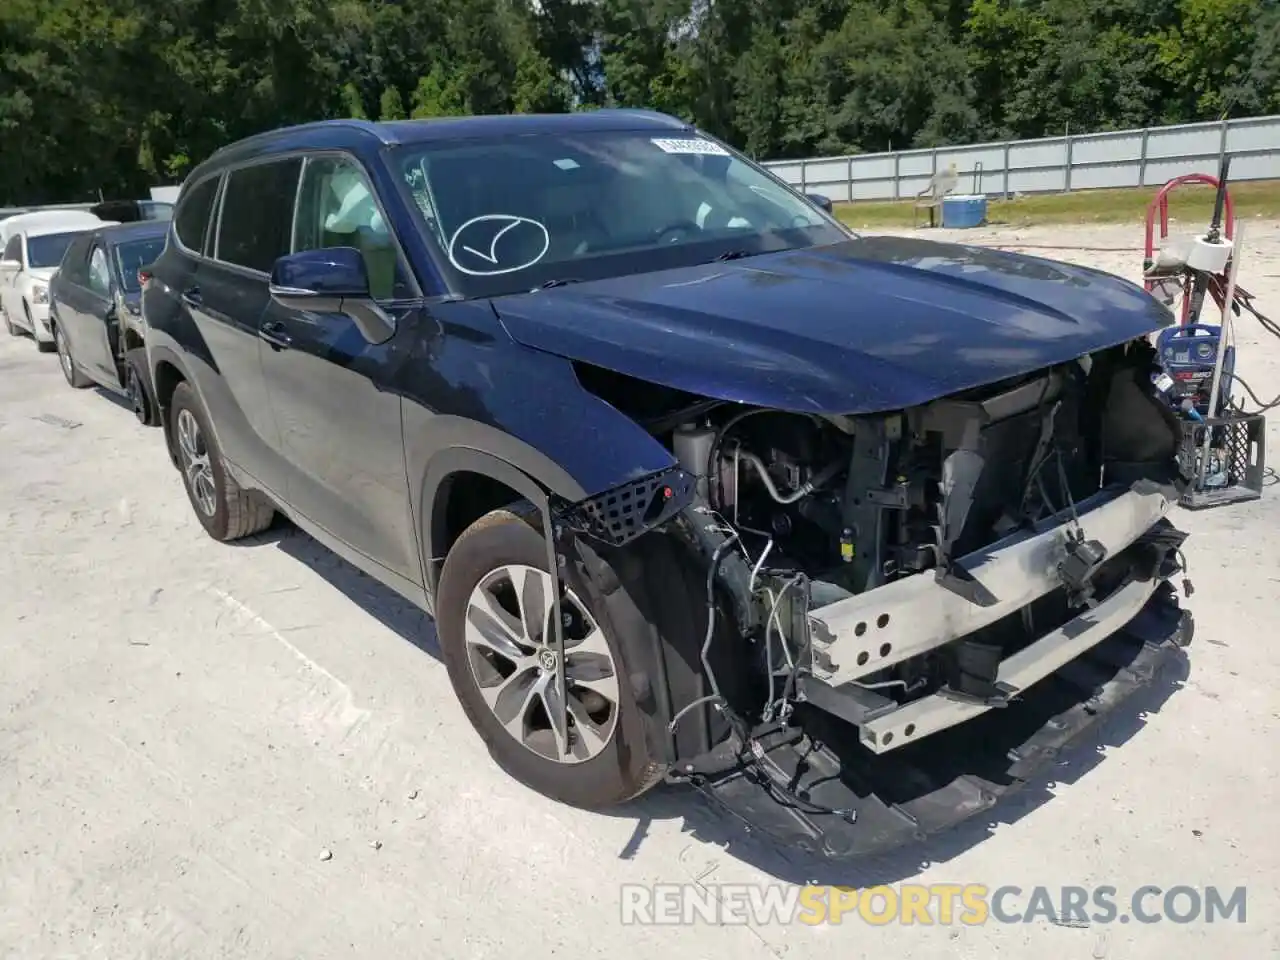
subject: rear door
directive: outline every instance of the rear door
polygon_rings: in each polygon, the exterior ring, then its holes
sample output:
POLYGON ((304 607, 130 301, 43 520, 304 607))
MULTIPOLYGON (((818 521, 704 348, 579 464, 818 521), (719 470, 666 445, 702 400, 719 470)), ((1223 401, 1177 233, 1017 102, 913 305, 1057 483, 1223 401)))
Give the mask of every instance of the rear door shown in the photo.
POLYGON ((286 466, 282 458, 280 438, 266 390, 259 354, 258 324, 269 301, 268 281, 275 259, 289 252, 293 205, 302 163, 299 156, 257 162, 227 171, 209 255, 197 268, 194 300, 189 305, 210 356, 213 373, 201 387, 223 455, 278 499, 285 499, 286 466))

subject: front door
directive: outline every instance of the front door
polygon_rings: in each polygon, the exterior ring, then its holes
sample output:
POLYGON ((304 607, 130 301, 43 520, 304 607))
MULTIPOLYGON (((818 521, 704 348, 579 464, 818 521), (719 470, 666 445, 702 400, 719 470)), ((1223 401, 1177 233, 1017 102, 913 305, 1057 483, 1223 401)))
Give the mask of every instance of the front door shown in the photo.
POLYGON ((116 298, 106 251, 102 243, 95 243, 89 255, 85 288, 79 292, 80 300, 77 306, 76 328, 72 337, 76 360, 81 366, 92 367, 91 376, 98 380, 114 384, 119 384, 119 375, 115 364, 113 344, 118 334, 119 318, 116 314, 116 298))
MULTIPOLYGON (((289 466, 288 499, 295 509, 342 543, 401 579, 420 584, 421 574, 411 518, 400 422, 400 397, 386 387, 409 346, 399 332, 383 345, 369 344, 349 316, 288 310, 273 301, 263 314, 262 364, 289 466)), ((321 155, 307 160, 299 192, 293 244, 294 251, 342 246, 360 249, 369 268, 371 293, 392 316, 402 320, 410 308, 395 305, 418 295, 367 177, 354 159, 321 155)))
POLYGON ((80 368, 98 382, 113 386, 117 384, 117 376, 110 358, 105 351, 105 328, 100 316, 105 316, 107 303, 90 289, 90 252, 94 247, 94 234, 83 233, 72 241, 50 286, 50 310, 68 340, 72 355, 80 368))

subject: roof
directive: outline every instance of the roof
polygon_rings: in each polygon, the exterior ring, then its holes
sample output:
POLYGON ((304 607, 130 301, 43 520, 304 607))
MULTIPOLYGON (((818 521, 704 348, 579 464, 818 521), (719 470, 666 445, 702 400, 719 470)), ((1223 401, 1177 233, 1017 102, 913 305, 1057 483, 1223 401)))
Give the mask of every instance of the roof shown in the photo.
POLYGON ((374 124, 386 144, 418 143, 442 139, 572 133, 594 131, 653 130, 679 129, 688 125, 673 117, 652 111, 628 110, 598 110, 565 114, 523 115, 501 115, 398 121, 374 124))
POLYGON ((171 221, 163 220, 150 220, 130 223, 107 225, 105 229, 98 231, 107 243, 115 244, 138 240, 156 238, 165 238, 171 221))
POLYGON ((384 122, 350 119, 330 120, 281 128, 254 135, 227 145, 217 151, 187 178, 191 183, 206 165, 218 165, 253 156, 310 147, 340 147, 360 144, 382 146, 422 143, 443 140, 547 134, 563 134, 594 131, 634 131, 687 129, 688 125, 677 118, 654 111, 623 109, 603 109, 563 114, 526 114, 470 116, 384 122))
POLYGON ((52 223, 40 223, 19 231, 25 234, 28 238, 75 233, 83 233, 93 231, 99 227, 113 224, 113 221, 99 221, 95 223, 83 221, 64 221, 52 223))
POLYGON ((39 231, 44 231, 46 227, 65 229, 70 225, 87 224, 91 227, 100 220, 86 211, 78 210, 46 210, 31 211, 0 220, 0 234, 8 238, 19 232, 33 233, 39 231))

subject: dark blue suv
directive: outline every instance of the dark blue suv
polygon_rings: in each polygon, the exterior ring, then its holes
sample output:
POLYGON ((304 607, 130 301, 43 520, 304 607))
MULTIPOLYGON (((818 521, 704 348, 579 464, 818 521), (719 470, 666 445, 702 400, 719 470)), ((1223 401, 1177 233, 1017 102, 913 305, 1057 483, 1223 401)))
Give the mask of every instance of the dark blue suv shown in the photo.
MULTIPOLYGON (((1090 676, 1085 698, 1113 681, 1112 703, 1145 672, 1117 673, 1190 637, 1171 587, 1182 537, 1163 517, 1178 494, 1178 427, 1152 390, 1149 335, 1171 319, 1141 288, 1095 270, 924 239, 855 237, 831 216, 829 201, 804 196, 714 138, 660 113, 604 110, 563 116, 481 117, 393 123, 334 121, 274 131, 225 147, 190 173, 142 297, 147 361, 170 451, 200 522, 215 539, 233 540, 266 528, 277 512, 435 616, 443 659, 465 712, 502 767, 529 786, 567 802, 595 807, 629 799, 663 778, 690 780, 785 842, 848 850, 942 826, 983 805, 920 770, 922 742, 1020 696, 1074 659, 1094 657, 1114 678, 1090 676)), ((1029 730, 991 713, 998 761, 1026 738, 1060 741, 1086 725, 1086 715, 1047 711, 1029 730)))

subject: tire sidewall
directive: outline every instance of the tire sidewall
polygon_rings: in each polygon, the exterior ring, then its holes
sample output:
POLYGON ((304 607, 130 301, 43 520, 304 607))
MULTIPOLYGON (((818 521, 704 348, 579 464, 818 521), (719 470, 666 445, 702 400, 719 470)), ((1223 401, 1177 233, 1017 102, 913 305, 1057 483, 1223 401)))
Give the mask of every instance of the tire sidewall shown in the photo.
POLYGON ((220 451, 214 434, 210 428, 208 419, 192 388, 185 382, 178 385, 173 394, 170 405, 170 430, 178 454, 179 470, 191 507, 200 523, 214 539, 221 539, 226 536, 229 522, 229 512, 226 496, 226 480, 220 451), (215 488, 215 511, 212 517, 207 516, 199 505, 188 479, 180 447, 178 421, 182 410, 188 410, 195 419, 209 456, 210 466, 215 488))
POLYGON ((82 384, 77 376, 78 371, 75 362, 69 337, 56 315, 51 309, 51 325, 53 329, 54 345, 64 377, 70 387, 79 388, 82 384))
POLYGON ((538 792, 576 807, 597 808, 628 800, 649 785, 656 760, 649 755, 640 714, 630 679, 633 674, 627 655, 627 639, 620 636, 599 603, 592 601, 595 594, 570 571, 565 580, 603 632, 617 670, 619 697, 617 718, 611 742, 595 758, 575 764, 562 764, 542 758, 515 740, 500 724, 481 695, 470 666, 464 636, 465 614, 472 590, 487 574, 504 565, 517 563, 547 571, 545 540, 530 524, 515 515, 502 510, 483 519, 461 536, 448 555, 436 595, 435 616, 443 659, 452 684, 467 717, 482 738, 496 763, 510 776, 538 792))
POLYGON ((130 360, 126 361, 125 388, 131 402, 134 406, 135 415, 141 424, 149 426, 153 418, 150 399, 144 387, 136 362, 130 360))

